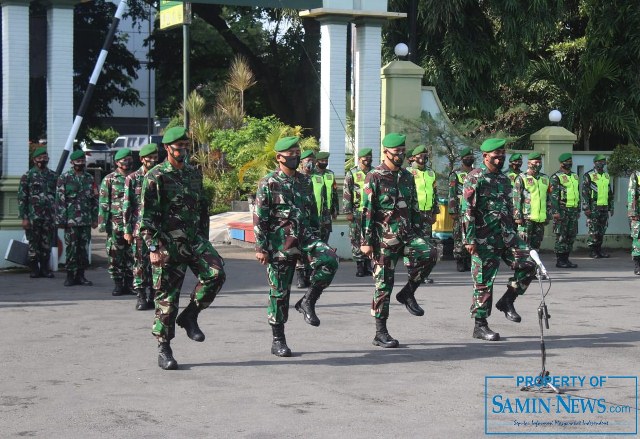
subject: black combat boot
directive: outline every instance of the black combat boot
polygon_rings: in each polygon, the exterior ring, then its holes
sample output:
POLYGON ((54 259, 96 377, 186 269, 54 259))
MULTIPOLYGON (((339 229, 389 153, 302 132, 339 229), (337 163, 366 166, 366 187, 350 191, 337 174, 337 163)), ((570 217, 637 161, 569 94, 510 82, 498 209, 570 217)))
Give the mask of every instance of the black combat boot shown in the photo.
POLYGON ((303 313, 304 319, 309 325, 316 326, 320 326, 320 321, 316 314, 315 309, 315 305, 322 292, 321 288, 314 286, 310 286, 306 294, 295 304, 295 308, 298 312, 303 313))
POLYGON ((516 323, 521 322, 521 316, 515 311, 514 303, 517 297, 517 293, 512 287, 508 287, 507 290, 502 297, 496 304, 496 308, 500 311, 505 313, 506 318, 511 321, 516 323))
POLYGON ((72 272, 67 270, 66 279, 64 283, 64 286, 72 286, 77 285, 77 283, 75 279, 75 274, 72 272))
POLYGON ((469 258, 465 258, 465 271, 469 272, 471 271, 471 267, 472 263, 470 256, 469 258))
POLYGON ((567 266, 567 268, 576 268, 579 266, 569 260, 569 254, 570 253, 566 252, 564 254, 563 252, 564 261, 567 266))
POLYGON ((395 348, 399 346, 399 341, 390 336, 387 329, 386 324, 387 318, 376 318, 376 334, 373 340, 372 345, 379 346, 385 348, 395 348))
POLYGON ((272 327, 273 338, 271 350, 271 354, 281 357, 291 357, 291 351, 287 345, 285 335, 284 328, 284 324, 280 323, 282 324, 271 325, 272 327))
POLYGON ((138 310, 144 310, 148 309, 148 303, 146 297, 146 293, 144 288, 138 288, 137 290, 136 288, 137 296, 137 300, 135 309, 138 310))
POLYGON ((76 284, 80 285, 91 286, 93 285, 93 283, 85 278, 84 275, 84 269, 80 269, 77 271, 76 278, 76 284))
POLYGON ((424 311, 418 304, 415 298, 415 292, 419 284, 409 280, 396 296, 397 301, 405 305, 406 309, 413 315, 418 316, 424 316, 424 311))
POLYGON ((634 256, 633 259, 635 264, 634 273, 636 275, 640 275, 640 256, 634 256))
POLYGON ((557 260, 556 265, 557 268, 571 268, 566 259, 565 258, 566 253, 559 253, 555 256, 557 256, 557 260))
POLYGON ((181 327, 184 328, 189 338, 198 342, 203 342, 205 339, 205 335, 200 329, 197 322, 197 318, 201 310, 196 305, 195 301, 191 301, 189 304, 178 316, 176 320, 176 324, 181 327))
POLYGON ((433 284, 434 280, 428 277, 426 277, 423 281, 423 283, 428 284, 433 284))
POLYGON ((306 288, 308 287, 306 274, 306 270, 303 268, 296 268, 297 282, 297 288, 302 289, 306 288))
POLYGON ((133 278, 131 277, 125 276, 123 284, 124 289, 123 290, 124 294, 126 294, 137 295, 137 291, 133 286, 133 278))
POLYGON ((174 359, 171 347, 169 342, 159 342, 158 349, 159 353, 158 358, 158 363, 159 367, 165 370, 174 370, 178 369, 178 362, 174 359))
POLYGON ((149 287, 149 291, 147 297, 147 301, 148 309, 155 309, 155 290, 151 287, 149 287))
POLYGON ((364 262, 365 274, 367 275, 371 275, 373 274, 372 263, 370 259, 366 259, 364 262))
POLYGON ((456 260, 456 268, 458 272, 465 272, 466 270, 466 266, 465 259, 464 259, 461 258, 456 260))
POLYGON ((45 257, 47 258, 42 258, 40 261, 40 275, 41 277, 50 278, 54 278, 54 274, 53 273, 49 268, 49 257, 45 257))
POLYGON ((366 274, 365 265, 365 261, 361 261, 357 260, 356 263, 356 277, 364 277, 366 274))
POLYGON ((602 251, 602 244, 601 244, 596 247, 596 251, 598 255, 599 258, 609 258, 610 256, 610 255, 602 251))
POLYGON ((500 337, 499 333, 493 332, 489 327, 486 318, 475 318, 475 325, 473 333, 473 338, 481 339, 489 341, 499 341, 500 337))
POLYGON ((112 292, 112 296, 120 296, 125 293, 124 292, 124 288, 122 279, 114 279, 114 288, 112 292))
POLYGON ((601 257, 598 252, 596 245, 592 247, 590 247, 590 251, 589 256, 594 259, 602 258, 601 257))
POLYGON ((29 267, 31 270, 31 272, 29 276, 31 278, 37 278, 41 277, 38 262, 37 260, 30 260, 29 263, 29 267))

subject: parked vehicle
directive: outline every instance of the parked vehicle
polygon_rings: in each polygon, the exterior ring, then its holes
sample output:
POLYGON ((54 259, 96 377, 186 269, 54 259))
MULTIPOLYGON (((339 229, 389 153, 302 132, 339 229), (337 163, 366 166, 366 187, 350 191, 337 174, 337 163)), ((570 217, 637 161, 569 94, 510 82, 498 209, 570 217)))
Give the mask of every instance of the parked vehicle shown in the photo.
POLYGON ((81 142, 81 147, 86 156, 86 164, 87 168, 99 168, 105 171, 110 171, 113 166, 113 151, 105 142, 98 140, 92 140, 85 142, 81 142))
POLYGON ((129 148, 132 152, 134 163, 134 169, 137 169, 141 164, 139 157, 139 152, 142 147, 143 146, 149 143, 155 143, 158 145, 159 155, 159 163, 167 157, 162 144, 162 135, 154 135, 148 136, 145 134, 131 134, 129 135, 123 135, 118 137, 114 142, 111 148, 114 152, 122 148, 129 148))

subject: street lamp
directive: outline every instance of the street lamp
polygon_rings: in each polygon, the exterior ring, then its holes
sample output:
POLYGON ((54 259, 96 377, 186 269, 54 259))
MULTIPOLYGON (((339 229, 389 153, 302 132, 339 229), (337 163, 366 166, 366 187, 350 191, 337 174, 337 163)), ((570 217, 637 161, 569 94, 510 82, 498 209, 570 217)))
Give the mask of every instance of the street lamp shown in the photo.
POLYGON ((562 117, 562 115, 560 111, 553 109, 555 110, 550 111, 549 115, 548 116, 550 122, 557 124, 561 121, 562 117))
POLYGON ((404 43, 398 43, 394 48, 394 54, 400 58, 403 58, 407 56, 409 52, 408 46, 404 43))

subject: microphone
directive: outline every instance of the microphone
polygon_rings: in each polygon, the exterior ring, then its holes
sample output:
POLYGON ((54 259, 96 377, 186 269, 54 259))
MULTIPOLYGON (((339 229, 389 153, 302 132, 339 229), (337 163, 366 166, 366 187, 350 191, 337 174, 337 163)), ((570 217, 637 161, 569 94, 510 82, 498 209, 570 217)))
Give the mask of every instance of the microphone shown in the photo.
POLYGON ((548 277, 547 271, 541 260, 537 251, 533 249, 531 250, 530 251, 530 255, 539 268, 541 274, 548 277))

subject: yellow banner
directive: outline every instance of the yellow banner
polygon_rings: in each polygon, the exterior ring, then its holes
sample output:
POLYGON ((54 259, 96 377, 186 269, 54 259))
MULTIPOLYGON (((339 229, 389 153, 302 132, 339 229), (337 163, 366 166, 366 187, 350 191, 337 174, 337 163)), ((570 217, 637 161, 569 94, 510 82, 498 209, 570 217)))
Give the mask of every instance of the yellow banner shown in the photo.
POLYGON ((185 6, 182 1, 164 0, 160 0, 160 29, 166 29, 175 26, 184 24, 185 20, 185 6))

